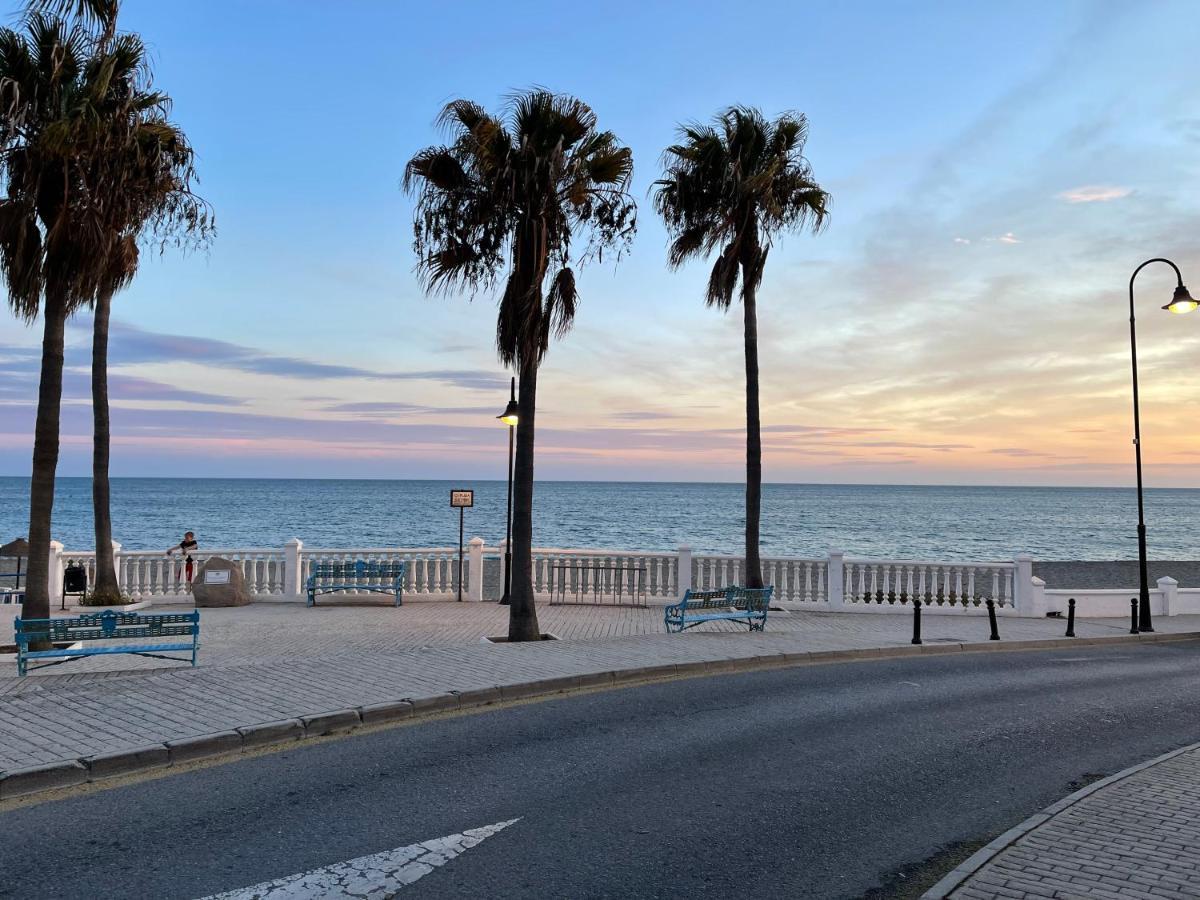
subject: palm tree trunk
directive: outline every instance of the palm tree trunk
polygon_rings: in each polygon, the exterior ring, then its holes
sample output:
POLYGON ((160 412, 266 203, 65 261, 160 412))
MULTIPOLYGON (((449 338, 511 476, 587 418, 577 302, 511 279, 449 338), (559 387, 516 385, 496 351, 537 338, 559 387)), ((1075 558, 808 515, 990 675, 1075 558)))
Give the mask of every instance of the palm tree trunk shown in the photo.
POLYGON ((510 642, 540 640, 540 634, 534 599, 532 553, 532 521, 534 478, 534 450, 536 395, 538 364, 534 361, 522 364, 519 376, 519 418, 517 427, 514 471, 512 541, 512 568, 509 628, 508 638, 510 642))
POLYGON ((92 400, 94 423, 93 454, 93 495, 96 562, 96 577, 92 593, 99 603, 112 604, 120 603, 120 591, 116 576, 112 540, 109 470, 110 456, 110 422, 107 374, 107 357, 112 293, 105 290, 97 299, 94 314, 93 352, 92 361, 92 400))
POLYGON ((743 296, 746 381, 746 498, 745 531, 746 555, 745 586, 755 588, 763 587, 760 550, 761 481, 762 477, 759 395, 758 336, 756 304, 756 275, 744 265, 742 270, 744 289, 743 296))
POLYGON ((67 314, 65 304, 47 299, 44 308, 44 331, 38 405, 35 428, 30 497, 30 520, 29 529, 30 557, 28 565, 25 600, 22 611, 23 618, 48 618, 50 614, 49 579, 49 559, 56 470, 59 452, 60 415, 64 358, 65 325, 67 314))

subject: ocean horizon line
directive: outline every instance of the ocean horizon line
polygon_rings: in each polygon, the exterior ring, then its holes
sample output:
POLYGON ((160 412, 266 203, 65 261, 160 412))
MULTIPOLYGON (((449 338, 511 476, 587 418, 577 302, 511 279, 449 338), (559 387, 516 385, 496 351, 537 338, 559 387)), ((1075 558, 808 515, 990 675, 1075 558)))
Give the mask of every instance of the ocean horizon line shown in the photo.
MULTIPOLYGON (((505 483, 505 479, 472 477, 456 478, 370 476, 281 476, 259 475, 113 475, 111 481, 258 481, 283 482, 337 482, 428 483, 462 484, 471 483, 505 483)), ((972 483, 873 482, 763 481, 763 486, 833 488, 898 488, 1036 490, 1067 491, 1134 491, 1136 485, 1063 485, 972 483)), ((551 478, 538 478, 535 482, 545 484, 656 485, 739 486, 746 482, 739 480, 686 480, 551 478)), ((1145 491, 1200 491, 1200 486, 1146 486, 1145 491)), ((56 481, 91 481, 91 475, 58 475, 56 481)), ((29 475, 0 474, 0 479, 31 480, 29 475)))

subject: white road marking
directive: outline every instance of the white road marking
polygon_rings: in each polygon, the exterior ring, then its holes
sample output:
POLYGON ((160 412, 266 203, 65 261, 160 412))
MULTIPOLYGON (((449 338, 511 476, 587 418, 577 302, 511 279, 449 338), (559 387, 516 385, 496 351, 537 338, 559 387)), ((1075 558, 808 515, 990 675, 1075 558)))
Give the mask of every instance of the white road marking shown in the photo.
POLYGON ((373 898, 383 900, 493 835, 518 822, 518 818, 354 859, 248 887, 209 896, 202 900, 318 900, 322 898, 373 898))
POLYGON ((908 681, 902 681, 898 683, 916 687, 920 687, 919 683, 908 681))

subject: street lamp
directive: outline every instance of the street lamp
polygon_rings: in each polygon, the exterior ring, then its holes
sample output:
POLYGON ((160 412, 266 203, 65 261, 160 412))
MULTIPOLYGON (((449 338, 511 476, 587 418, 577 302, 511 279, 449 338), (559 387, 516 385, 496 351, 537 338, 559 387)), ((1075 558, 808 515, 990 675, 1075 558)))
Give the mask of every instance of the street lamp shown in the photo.
POLYGON ((1178 278, 1172 301, 1161 308, 1176 314, 1185 314, 1196 309, 1200 304, 1192 298, 1184 284, 1178 266, 1170 260, 1162 258, 1154 258, 1144 262, 1135 269, 1131 277, 1129 289, 1134 427, 1138 514, 1139 574, 1139 632, 1153 632, 1149 595, 1146 532, 1144 514, 1141 442, 1134 298, 1134 282, 1140 270, 1153 263, 1164 263, 1171 266, 1178 278))
POLYGON ((507 495, 504 585, 503 595, 499 603, 503 605, 509 605, 511 582, 511 539, 513 476, 514 446, 514 432, 519 420, 518 407, 515 392, 515 376, 510 382, 510 399, 503 413, 497 417, 509 430, 507 477, 507 495))

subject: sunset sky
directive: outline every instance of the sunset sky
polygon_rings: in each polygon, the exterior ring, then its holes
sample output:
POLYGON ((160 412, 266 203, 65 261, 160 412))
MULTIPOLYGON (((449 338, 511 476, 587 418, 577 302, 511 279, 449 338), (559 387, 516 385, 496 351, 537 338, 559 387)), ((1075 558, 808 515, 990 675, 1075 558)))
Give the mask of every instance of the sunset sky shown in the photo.
MULTIPOLYGON (((413 273, 410 200, 399 189, 405 160, 440 137, 433 120, 446 100, 467 96, 497 110, 510 90, 537 84, 581 96, 634 153, 640 231, 628 258, 583 270, 577 328, 549 351, 539 388, 538 475, 542 479, 741 480, 744 412, 740 306, 727 315, 703 307, 704 264, 667 272, 664 233, 647 194, 678 121, 706 118, 732 102, 805 112, 812 122, 807 155, 834 205, 826 232, 785 236, 770 255, 760 299, 765 481, 1128 485, 1132 478, 1127 283, 1134 266, 1153 255, 1174 258, 1200 297, 1200 92, 1195 88, 1200 9, 1195 2, 823 3, 493 3, 422 4, 361 0, 125 0, 123 27, 141 32, 155 52, 157 80, 198 150, 202 192, 216 209, 219 235, 207 255, 146 255, 137 282, 115 301, 112 360, 115 475, 503 477, 507 437, 494 418, 506 403, 508 376, 495 358, 495 298, 425 297, 413 273)), ((1200 487, 1200 313, 1179 318, 1159 311, 1175 285, 1169 268, 1155 265, 1138 277, 1145 450, 1149 485, 1200 487)), ((0 474, 28 475, 41 333, 4 312, 0 314, 0 474)), ((61 473, 80 476, 90 471, 89 320, 81 315, 69 330, 61 473)))

